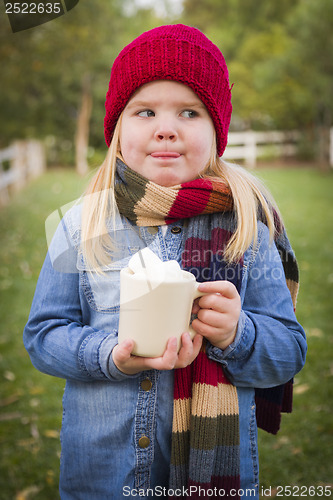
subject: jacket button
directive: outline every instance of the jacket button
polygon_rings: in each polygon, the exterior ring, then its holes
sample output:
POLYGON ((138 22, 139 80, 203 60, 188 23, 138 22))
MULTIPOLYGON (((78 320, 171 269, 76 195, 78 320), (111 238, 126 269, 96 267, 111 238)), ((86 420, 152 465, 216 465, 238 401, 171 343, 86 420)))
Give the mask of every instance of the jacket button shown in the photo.
POLYGON ((140 448, 146 448, 148 447, 150 443, 150 439, 146 436, 142 436, 139 440, 138 443, 140 448))
POLYGON ((152 388, 152 384, 151 380, 147 379, 146 379, 142 381, 140 385, 141 385, 141 387, 144 391, 148 391, 152 388))
POLYGON ((171 229, 171 233, 174 234, 179 234, 181 231, 181 227, 177 226, 175 226, 171 229))

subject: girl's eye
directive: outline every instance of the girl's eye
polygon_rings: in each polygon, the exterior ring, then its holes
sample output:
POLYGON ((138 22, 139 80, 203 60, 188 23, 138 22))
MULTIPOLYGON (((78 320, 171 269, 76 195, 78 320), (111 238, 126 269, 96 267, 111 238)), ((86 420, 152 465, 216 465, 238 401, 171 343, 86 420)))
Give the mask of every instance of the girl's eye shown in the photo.
POLYGON ((196 111, 190 110, 185 110, 180 114, 185 118, 194 118, 198 116, 198 113, 196 111))
POLYGON ((155 114, 152 110, 146 109, 148 110, 144 110, 137 113, 137 115, 141 117, 145 117, 146 118, 155 116, 155 114))

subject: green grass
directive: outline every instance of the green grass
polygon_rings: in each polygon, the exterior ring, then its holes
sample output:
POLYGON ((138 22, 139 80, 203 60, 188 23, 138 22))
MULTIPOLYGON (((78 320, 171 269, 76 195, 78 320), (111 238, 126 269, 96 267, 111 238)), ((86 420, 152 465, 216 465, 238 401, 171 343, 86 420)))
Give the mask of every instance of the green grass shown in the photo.
POLYGON ((0 399, 0 500, 16 500, 54 500, 59 498, 57 490, 60 449, 59 438, 61 419, 61 400, 65 381, 41 374, 33 368, 22 342, 22 330, 27 320, 38 276, 47 248, 44 226, 46 217, 61 206, 79 196, 86 182, 77 178, 74 172, 69 170, 55 170, 34 181, 23 191, 17 194, 10 205, 0 210, 0 232, 1 236, 0 259, 0 376, 1 380, 0 399))
POLYGON ((260 432, 259 437, 260 448, 261 482, 264 487, 283 485, 331 485, 333 491, 333 421, 332 416, 333 404, 333 230, 333 174, 325 174, 309 169, 259 171, 259 173, 277 200, 300 266, 300 289, 297 307, 297 317, 306 330, 308 341, 308 353, 305 367, 295 378, 294 410, 292 414, 283 416, 281 430, 276 437, 260 432))
MULTIPOLYGON (((61 403, 64 381, 41 374, 33 368, 22 343, 22 330, 27 319, 37 279, 46 251, 44 224, 46 217, 54 210, 78 197, 87 181, 78 180, 73 170, 55 170, 34 181, 23 191, 16 195, 9 207, 0 210, 0 232, 1 236, 0 257, 0 388, 0 500, 57 500, 60 450, 59 437, 62 410, 61 403)), ((309 347, 306 366, 296 378, 293 414, 283 416, 281 431, 274 437, 259 431, 261 483, 264 488, 272 487, 273 494, 278 485, 303 486, 332 484, 333 472, 333 428, 332 424, 333 376, 333 230, 333 175, 325 174, 313 169, 261 169, 258 173, 272 191, 279 205, 300 265, 301 275, 301 286, 296 314, 307 331, 309 347)))

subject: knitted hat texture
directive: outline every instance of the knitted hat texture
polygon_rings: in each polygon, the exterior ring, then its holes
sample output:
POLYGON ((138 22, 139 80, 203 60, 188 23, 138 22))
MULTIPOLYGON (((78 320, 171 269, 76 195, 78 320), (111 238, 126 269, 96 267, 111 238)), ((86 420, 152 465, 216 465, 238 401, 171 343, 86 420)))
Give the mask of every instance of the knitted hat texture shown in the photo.
POLYGON ((104 121, 104 131, 106 143, 110 145, 116 123, 132 94, 141 86, 146 83, 157 80, 171 80, 183 83, 190 87, 199 97, 207 108, 213 121, 217 138, 217 153, 221 157, 225 149, 232 110, 228 71, 222 52, 198 29, 179 24, 158 27, 143 33, 123 49, 116 58, 112 67, 110 81, 105 103, 106 114, 104 121))

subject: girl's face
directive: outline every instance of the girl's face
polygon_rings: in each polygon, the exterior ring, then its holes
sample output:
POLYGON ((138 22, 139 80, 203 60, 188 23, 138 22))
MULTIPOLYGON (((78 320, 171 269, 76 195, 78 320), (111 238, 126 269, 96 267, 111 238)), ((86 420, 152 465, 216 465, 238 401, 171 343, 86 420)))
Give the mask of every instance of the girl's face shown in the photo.
POLYGON ((198 177, 199 173, 204 170, 209 160, 215 135, 213 123, 205 106, 198 96, 188 86, 174 81, 160 80, 145 84, 135 92, 124 109, 120 129, 120 149, 125 163, 132 169, 157 184, 168 187, 190 181, 198 177))

